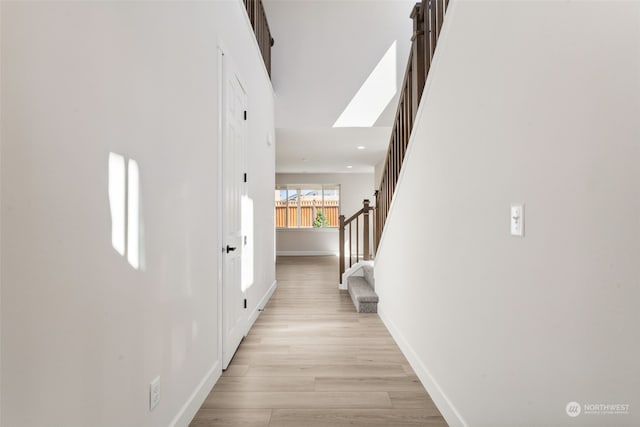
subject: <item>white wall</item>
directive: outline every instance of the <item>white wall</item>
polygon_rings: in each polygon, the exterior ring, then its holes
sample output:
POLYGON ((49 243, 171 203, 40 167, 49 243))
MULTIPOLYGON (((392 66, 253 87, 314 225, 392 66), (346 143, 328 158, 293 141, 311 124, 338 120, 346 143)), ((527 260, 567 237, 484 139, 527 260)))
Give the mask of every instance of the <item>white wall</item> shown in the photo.
POLYGON ((384 171, 386 157, 385 153, 385 157, 379 162, 374 166, 374 180, 375 188, 378 189, 380 185, 384 171))
POLYGON ((2 425, 7 427, 38 426, 154 426, 185 425, 219 374, 217 285, 219 271, 218 210, 218 41, 222 42, 240 68, 250 104, 249 194, 255 204, 255 283, 249 291, 250 312, 274 282, 273 225, 274 148, 266 145, 267 134, 273 135, 273 96, 241 1, 197 3, 119 2, 2 2, 2 130, 1 182, 2 198, 1 328, 2 338, 2 425), (107 159, 110 151, 135 159, 140 165, 146 271, 135 271, 111 246, 111 222, 107 189, 107 159), (161 403, 152 413, 148 407, 148 382, 161 375, 161 403))
MULTIPOLYGON (((364 199, 368 199, 375 204, 374 192, 373 173, 367 173, 317 174, 286 174, 278 173, 276 177, 276 184, 280 185, 289 184, 340 184, 340 213, 348 217, 352 215, 361 208, 364 199)), ((279 255, 330 255, 338 253, 339 244, 338 229, 325 229, 321 230, 309 229, 288 229, 276 231, 276 250, 279 255)))
POLYGON ((339 248, 339 233, 338 228, 317 229, 278 229, 276 232, 276 250, 278 255, 289 256, 306 256, 337 255, 339 248))
POLYGON ((427 90, 375 266, 376 288, 381 298, 380 313, 452 425, 489 426, 540 425, 640 425, 640 360, 638 260, 640 256, 640 167, 640 120, 640 5, 636 2, 531 2, 453 1, 427 90), (630 404, 630 415, 581 415, 574 420, 564 412, 569 402, 630 404), (509 207, 512 202, 525 203, 525 237, 509 236, 509 207))
MULTIPOLYGON (((2 210, 0 207, 0 426, 2 422, 2 386, 1 388, 2 381, 2 354, 1 350, 2 346, 2 295, 2 261, 1 263, 2 255, 2 229, 1 225, 2 221, 2 210)), ((2 199, 2 135, 0 130, 0 203, 2 199)), ((2 61, 1 52, 1 45, 0 47, 0 82, 2 81, 2 69, 1 65, 2 61)), ((0 6, 0 36, 2 33, 2 9, 0 6)), ((2 116, 2 108, 1 95, 2 91, 0 83, 0 117, 2 116)))
MULTIPOLYGON (((410 14, 415 2, 408 0, 385 0, 367 1, 365 6, 361 0, 326 1, 322 0, 267 0, 265 4, 277 54, 273 56, 274 86, 278 95, 277 112, 277 127, 291 129, 309 129, 331 128, 353 97, 393 43, 397 46, 396 74, 397 88, 401 85, 409 52, 412 29, 410 14), (365 28, 375 29, 375 31, 360 31, 365 28), (341 72, 336 72, 338 66, 341 72)), ((391 126, 396 109, 397 98, 393 99, 377 121, 376 126, 391 126)))
MULTIPOLYGON (((249 82, 249 132, 250 144, 248 152, 248 196, 252 200, 254 208, 253 219, 253 233, 254 237, 253 254, 253 271, 254 279, 253 283, 247 290, 247 308, 249 317, 247 330, 259 314, 258 308, 263 308, 276 286, 275 263, 275 241, 274 230, 275 222, 273 193, 275 186, 275 151, 276 141, 274 123, 274 94, 265 71, 259 81, 250 71, 257 72, 258 64, 251 67, 247 64, 240 67, 249 82)), ((255 61, 262 61, 261 57, 252 56, 255 61)))
MULTIPOLYGON (((386 152, 411 44, 412 22, 410 15, 416 1, 406 0, 342 0, 336 1, 314 0, 268 0, 263 3, 270 20, 270 27, 275 41, 273 61, 273 82, 277 94, 276 115, 278 140, 277 153, 277 172, 282 173, 334 173, 351 172, 370 173, 386 152), (375 94, 370 99, 369 110, 359 112, 366 117, 380 113, 372 127, 332 127, 356 95, 370 76, 394 43, 396 48, 394 77, 398 91, 386 106, 376 104, 375 94), (366 151, 357 150, 356 146, 366 146, 366 151)), ((382 73, 389 77, 393 73, 382 73)))
MULTIPOLYGON (((391 127, 381 127, 357 128, 351 127, 335 128, 328 127, 324 128, 303 129, 277 128, 277 148, 276 153, 277 173, 289 174, 294 173, 328 174, 357 173, 373 173, 375 163, 381 162, 387 151, 391 133, 391 127), (363 145, 364 150, 357 149, 363 145)), ((278 93, 278 104, 280 98, 278 93)))

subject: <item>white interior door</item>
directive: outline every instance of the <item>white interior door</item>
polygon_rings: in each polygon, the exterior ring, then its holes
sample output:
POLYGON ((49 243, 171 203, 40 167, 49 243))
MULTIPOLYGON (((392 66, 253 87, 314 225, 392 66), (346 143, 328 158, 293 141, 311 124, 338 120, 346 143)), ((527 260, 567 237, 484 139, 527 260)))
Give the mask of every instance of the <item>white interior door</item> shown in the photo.
POLYGON ((228 55, 223 55, 223 141, 222 145, 223 215, 223 308, 223 338, 222 343, 223 369, 226 369, 246 332, 247 318, 246 313, 245 294, 241 285, 243 240, 242 235, 242 199, 245 189, 243 164, 246 152, 247 127, 245 117, 247 97, 233 65, 228 55))

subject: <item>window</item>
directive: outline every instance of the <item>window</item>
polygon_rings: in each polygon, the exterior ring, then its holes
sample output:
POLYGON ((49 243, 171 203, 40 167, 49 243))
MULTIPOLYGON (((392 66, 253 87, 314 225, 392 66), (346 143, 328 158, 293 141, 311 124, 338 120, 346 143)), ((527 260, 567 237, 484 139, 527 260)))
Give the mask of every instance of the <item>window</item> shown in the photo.
POLYGON ((277 228, 316 228, 339 227, 339 185, 285 185, 275 187, 275 219, 277 228))

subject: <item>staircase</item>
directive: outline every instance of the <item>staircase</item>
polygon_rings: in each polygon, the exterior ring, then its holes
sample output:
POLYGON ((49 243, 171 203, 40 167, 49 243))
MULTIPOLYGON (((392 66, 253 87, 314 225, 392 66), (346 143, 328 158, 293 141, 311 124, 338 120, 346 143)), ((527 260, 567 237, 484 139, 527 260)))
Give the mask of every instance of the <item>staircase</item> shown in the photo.
POLYGON ((375 283, 373 275, 373 263, 362 263, 354 273, 349 275, 346 279, 348 290, 357 312, 362 313, 377 313, 378 296, 375 292, 375 283))
POLYGON ((373 250, 375 244, 372 245, 375 234, 375 221, 370 220, 371 211, 375 213, 375 208, 371 206, 369 199, 364 199, 362 208, 346 220, 344 215, 339 215, 339 279, 341 284, 343 284, 343 276, 347 268, 346 265, 348 259, 349 268, 351 268, 361 260, 368 261, 372 259, 373 250))
POLYGON ((375 220, 370 222, 370 214, 375 212, 375 208, 371 206, 369 200, 365 198, 362 209, 347 219, 342 214, 339 218, 339 246, 340 250, 339 267, 340 289, 347 289, 358 313, 377 313, 378 296, 375 292, 373 252, 375 232, 375 220))
POLYGON ((415 4, 410 16, 413 21, 413 30, 412 43, 394 122, 381 180, 376 195, 376 250, 380 243, 384 227, 398 181, 411 135, 418 108, 420 103, 427 78, 436 50, 437 43, 440 36, 449 0, 423 0, 415 4))
POLYGON ((413 22, 412 45, 402 86, 382 176, 378 189, 375 193, 376 201, 375 207, 371 206, 369 200, 363 200, 363 208, 347 219, 344 215, 340 215, 339 240, 339 272, 341 289, 347 289, 358 312, 377 313, 378 296, 375 292, 373 272, 373 254, 380 244, 385 223, 389 212, 411 136, 413 126, 440 35, 448 6, 450 0, 422 0, 415 4, 410 16, 413 22), (346 252, 348 253, 349 268, 346 268, 346 252), (374 220, 370 223, 370 212, 374 212, 374 220))

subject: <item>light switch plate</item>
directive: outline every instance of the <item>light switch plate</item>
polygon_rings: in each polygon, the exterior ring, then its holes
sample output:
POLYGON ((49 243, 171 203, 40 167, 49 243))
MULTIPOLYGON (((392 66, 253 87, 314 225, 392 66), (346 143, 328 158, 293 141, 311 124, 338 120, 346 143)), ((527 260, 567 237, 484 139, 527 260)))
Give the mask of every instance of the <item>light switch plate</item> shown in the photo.
POLYGON ((510 225, 511 235, 520 237, 524 236, 524 204, 512 204, 510 212, 510 225))

